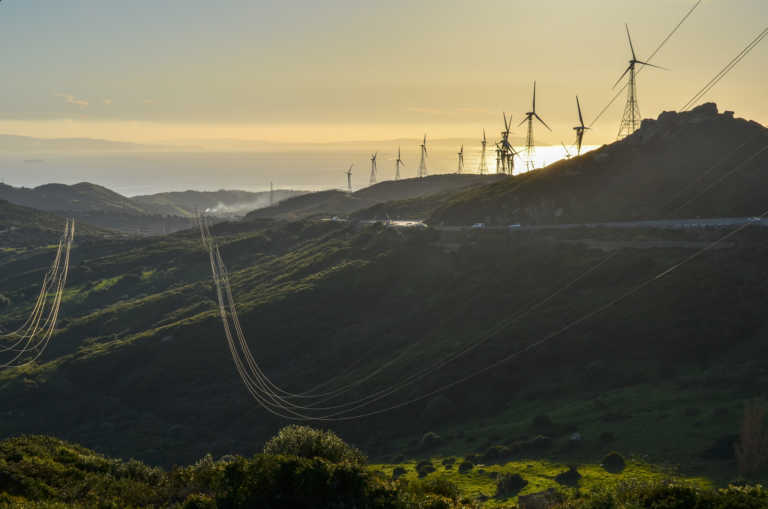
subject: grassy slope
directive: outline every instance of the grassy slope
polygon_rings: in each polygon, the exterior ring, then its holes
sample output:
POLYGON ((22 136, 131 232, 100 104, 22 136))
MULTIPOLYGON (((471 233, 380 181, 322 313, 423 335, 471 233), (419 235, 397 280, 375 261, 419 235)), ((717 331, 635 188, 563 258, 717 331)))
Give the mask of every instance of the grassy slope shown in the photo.
POLYGON ((386 203, 399 200, 414 200, 419 198, 484 184, 499 180, 499 176, 462 175, 435 175, 420 179, 415 178, 381 182, 352 193, 335 190, 323 191, 285 200, 276 206, 254 211, 248 216, 252 218, 272 218, 294 220, 308 217, 337 215, 341 216, 354 215, 358 217, 383 217, 387 212, 386 203))
MULTIPOLYGON (((177 215, 193 217, 196 210, 203 210, 220 206, 236 206, 240 208, 251 203, 253 208, 269 205, 269 192, 252 192, 232 190, 221 190, 208 192, 193 191, 158 193, 150 195, 132 196, 130 200, 156 213, 177 215)), ((279 201, 298 195, 305 194, 304 192, 287 190, 275 190, 274 195, 274 200, 279 201)))
MULTIPOLYGON (((682 463, 688 468, 727 477, 733 463, 701 459, 699 454, 716 439, 737 430, 742 399, 759 394, 767 381, 761 363, 765 348, 763 243, 761 235, 742 237, 743 247, 711 252, 603 316, 523 358, 446 393, 450 412, 433 399, 372 420, 337 427, 372 453, 384 457, 405 449, 418 453, 411 440, 432 429, 450 438, 443 447, 448 454, 464 454, 542 433, 554 433, 555 444, 547 457, 595 463, 609 447, 682 463), (560 452, 572 428, 584 433, 584 450, 560 452), (561 427, 554 430, 531 429, 532 417, 548 413, 561 427), (616 435, 615 443, 603 444, 598 436, 608 430, 616 435)), ((342 371, 341 384, 399 357, 375 379, 349 395, 350 399, 400 379, 471 341, 519 307, 535 302, 603 257, 605 253, 566 243, 553 250, 552 240, 535 236, 503 241, 480 237, 456 253, 444 252, 433 232, 399 232, 373 227, 358 231, 332 223, 220 225, 216 230, 232 275, 243 324, 260 360, 277 383, 300 390, 342 371)), ((260 411, 246 395, 232 368, 215 311, 206 258, 193 232, 162 239, 100 243, 78 249, 64 306, 65 320, 41 367, 0 373, 0 402, 10 410, 0 423, 0 435, 28 431, 59 434, 105 451, 166 463, 191 460, 207 452, 253 452, 253 446, 281 424, 260 411)), ((514 324, 474 354, 384 401, 396 402, 460 377, 543 335, 691 252, 683 250, 628 250, 594 276, 519 323, 514 324)), ((0 291, 19 304, 3 317, 5 326, 20 322, 39 278, 28 259, 3 264, 0 291)))
MULTIPOLYGON (((455 460, 454 465, 447 467, 441 463, 447 458, 438 456, 430 458, 436 470, 425 478, 440 478, 448 480, 458 486, 462 496, 474 500, 480 498, 487 499, 482 505, 487 508, 506 507, 518 501, 518 497, 554 488, 563 491, 574 491, 573 487, 564 486, 554 481, 557 475, 568 470, 568 463, 531 459, 490 464, 477 463, 472 470, 465 473, 458 472, 458 465, 465 459, 460 456, 447 456, 455 460), (496 476, 503 474, 519 474, 529 483, 514 496, 496 496, 496 476)), ((609 473, 599 464, 581 464, 577 468, 582 477, 578 483, 578 490, 611 489, 621 483, 646 483, 674 479, 704 488, 713 486, 707 478, 681 476, 677 473, 639 460, 628 461, 626 468, 621 473, 609 473)), ((415 469, 418 462, 414 460, 395 464, 382 464, 372 465, 373 469, 383 472, 390 478, 394 469, 398 467, 405 468, 407 473, 401 477, 411 482, 420 478, 415 469)))

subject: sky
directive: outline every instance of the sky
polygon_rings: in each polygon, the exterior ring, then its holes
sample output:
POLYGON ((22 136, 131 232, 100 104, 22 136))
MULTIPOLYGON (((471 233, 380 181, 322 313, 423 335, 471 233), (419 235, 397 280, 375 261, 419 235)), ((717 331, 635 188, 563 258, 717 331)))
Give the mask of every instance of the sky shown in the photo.
MULTIPOLYGON (((479 139, 484 127, 493 139, 502 128, 501 113, 506 111, 514 121, 513 138, 525 135, 518 123, 530 108, 532 82, 537 81, 537 112, 554 130, 536 129, 541 144, 572 143, 576 123, 575 94, 579 95, 588 125, 613 95, 613 85, 624 70, 630 55, 623 26, 628 22, 639 59, 646 58, 693 4, 695 0, 542 0, 538 1, 490 0, 481 3, 455 0, 326 1, 200 0, 66 0, 3 0, 0 4, 0 133, 49 138, 84 137, 139 143, 218 148, 248 141, 295 145, 363 140, 419 139, 425 131, 432 138, 479 139)), ((705 0, 652 62, 670 70, 647 69, 638 79, 639 103, 643 116, 654 117, 664 110, 678 109, 768 23, 768 0, 705 0)), ((759 46, 706 97, 740 116, 768 124, 768 42, 759 46)), ((615 140, 624 100, 618 100, 590 130, 584 143, 597 145, 615 140)))
MULTIPOLYGON (((692 4, 692 0, 611 1, 597 0, 488 1, 484 3, 451 1, 271 1, 131 0, 6 0, 0 4, 0 59, 3 69, 0 98, 0 132, 52 137, 82 135, 137 142, 215 138, 326 141, 413 136, 430 129, 438 136, 462 136, 478 127, 498 130, 501 110, 509 112, 517 123, 528 109, 533 80, 538 80, 539 114, 564 138, 575 122, 574 95, 580 94, 588 120, 605 104, 629 56, 623 25, 629 23, 640 58, 646 57, 692 4)), ((680 106, 768 23, 768 3, 764 0, 706 0, 653 62, 671 69, 646 71, 639 80, 641 111, 648 117, 680 106)), ((742 116, 768 122, 768 43, 758 48, 708 97, 742 116)), ((613 138, 622 105, 617 103, 591 134, 600 142, 613 138)))

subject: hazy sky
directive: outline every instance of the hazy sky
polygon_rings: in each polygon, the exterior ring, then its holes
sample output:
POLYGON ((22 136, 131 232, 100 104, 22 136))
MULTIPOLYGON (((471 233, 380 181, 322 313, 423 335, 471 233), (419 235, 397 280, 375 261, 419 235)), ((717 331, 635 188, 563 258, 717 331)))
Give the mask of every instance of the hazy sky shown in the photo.
MULTIPOLYGON (((613 94, 611 87, 625 67, 629 56, 623 22, 629 23, 639 58, 646 57, 692 5, 694 0, 574 0, 388 1, 131 0, 5 0, 0 3, 0 133, 47 137, 95 137, 127 141, 156 142, 229 138, 283 141, 320 141, 417 137, 426 130, 432 137, 473 137, 485 126, 494 137, 501 126, 501 110, 509 112, 516 125, 529 107, 533 79, 538 81, 538 111, 556 133, 542 133, 542 142, 571 141, 575 117, 574 94, 580 95, 588 124, 613 94)), ((655 116, 664 109, 678 109, 768 23, 768 0, 705 0, 653 62, 672 70, 645 70, 639 79, 640 107, 644 116, 655 116)), ((706 98, 742 116, 768 124, 768 42, 761 44, 706 98)), ((614 140, 623 103, 619 100, 589 134, 589 144, 614 140)))

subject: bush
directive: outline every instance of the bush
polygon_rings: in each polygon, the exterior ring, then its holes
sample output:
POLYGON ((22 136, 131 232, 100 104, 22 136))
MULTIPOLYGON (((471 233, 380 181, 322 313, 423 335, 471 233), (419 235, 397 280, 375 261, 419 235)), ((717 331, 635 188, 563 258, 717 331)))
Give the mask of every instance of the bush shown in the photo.
POLYGON ((496 497, 503 498, 514 496, 524 488, 529 483, 519 474, 508 474, 508 473, 500 476, 497 481, 496 486, 496 497))
POLYGON ((214 499, 207 495, 199 494, 190 494, 185 500, 182 506, 182 509, 216 509, 217 505, 214 499))
POLYGON ((393 468, 392 479, 396 480, 407 472, 406 468, 401 466, 400 466, 393 468))
POLYGON ((555 477, 555 481, 562 485, 571 486, 576 486, 581 478, 581 474, 577 470, 575 466, 570 466, 568 470, 559 474, 555 477))
POLYGON ((468 472, 472 470, 474 468, 474 464, 470 461, 466 460, 459 464, 458 468, 458 472, 463 474, 468 472))
POLYGON ((509 447, 501 445, 496 445, 491 447, 485 451, 481 458, 485 462, 491 462, 498 461, 511 456, 512 455, 512 451, 509 447))
POLYGON ((695 508, 699 499, 696 489, 692 487, 670 483, 654 486, 640 493, 639 500, 641 506, 651 509, 688 509, 695 508))
POLYGON ((546 431, 550 430, 553 426, 553 421, 549 416, 545 414, 541 414, 534 417, 532 421, 532 428, 536 430, 541 430, 546 431))
POLYGON ((10 298, 2 294, 0 294, 0 309, 5 308, 10 306, 11 302, 10 298))
POLYGON ((442 477, 436 477, 434 478, 416 481, 409 485, 409 490, 419 495, 437 495, 454 501, 458 499, 460 492, 459 488, 452 482, 442 477))
POLYGON ((426 450, 431 449, 439 445, 443 441, 441 437, 436 433, 432 432, 428 432, 423 435, 420 443, 421 449, 426 450))
POLYGON ((331 431, 318 430, 307 426, 290 425, 283 428, 265 444, 264 453, 271 455, 285 455, 309 458, 322 458, 335 463, 346 462, 357 464, 366 464, 366 459, 360 450, 349 445, 331 431))
POLYGON ((436 469, 432 463, 428 460, 424 460, 419 462, 416 466, 416 470, 420 478, 426 476, 431 473, 436 471, 436 469))
POLYGON ((624 458, 618 453, 613 451, 606 455, 603 459, 601 463, 605 470, 611 473, 619 473, 623 471, 626 465, 624 458))

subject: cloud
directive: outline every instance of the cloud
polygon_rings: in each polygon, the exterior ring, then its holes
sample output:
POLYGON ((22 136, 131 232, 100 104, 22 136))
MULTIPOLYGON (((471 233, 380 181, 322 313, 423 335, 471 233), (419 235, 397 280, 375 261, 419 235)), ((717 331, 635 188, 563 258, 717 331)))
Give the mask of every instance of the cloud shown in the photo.
POLYGON ((151 99, 144 99, 143 102, 145 104, 152 104, 153 102, 153 100, 151 99))
POLYGON ((60 93, 56 93, 55 96, 64 98, 68 104, 71 104, 79 106, 83 109, 89 105, 88 101, 83 99, 79 99, 72 95, 68 94, 60 93))
POLYGON ((113 99, 104 99, 103 102, 105 105, 111 105, 113 101, 111 100, 113 99))

